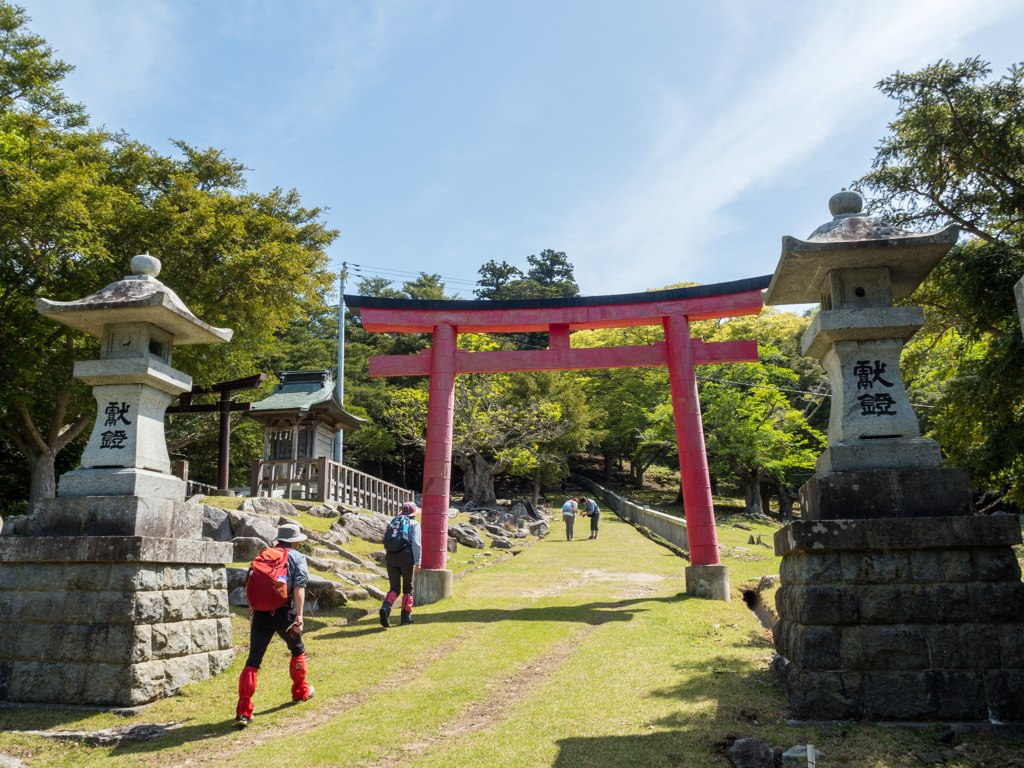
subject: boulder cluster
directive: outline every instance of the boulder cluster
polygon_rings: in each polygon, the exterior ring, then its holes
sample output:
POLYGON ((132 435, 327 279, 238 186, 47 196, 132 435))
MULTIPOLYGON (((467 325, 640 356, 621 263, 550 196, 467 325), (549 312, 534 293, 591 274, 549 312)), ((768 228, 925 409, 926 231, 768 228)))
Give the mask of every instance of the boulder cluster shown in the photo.
POLYGON ((550 518, 535 509, 532 504, 520 502, 512 504, 499 502, 493 507, 477 508, 471 505, 464 506, 462 511, 470 513, 470 522, 450 525, 448 529, 449 539, 469 547, 482 549, 486 547, 483 533, 491 537, 490 548, 503 549, 510 549, 514 547, 513 539, 524 539, 530 536, 544 537, 548 535, 550 518))
MULTIPOLYGON (((331 505, 295 503, 269 498, 245 499, 238 511, 203 505, 203 539, 208 540, 232 542, 234 562, 251 562, 262 550, 274 544, 279 524, 293 521, 299 511, 318 517, 356 518, 371 517, 331 505)), ((354 600, 363 600, 372 597, 383 599, 385 593, 369 583, 387 576, 380 567, 343 549, 339 544, 349 542, 351 534, 343 529, 339 533, 333 530, 324 536, 303 527, 303 533, 309 538, 314 554, 307 554, 307 561, 311 570, 307 592, 315 608, 330 609, 354 600), (314 571, 330 572, 342 583, 319 576, 314 571)), ((228 568, 229 602, 239 607, 248 605, 244 587, 247 568, 228 568)))

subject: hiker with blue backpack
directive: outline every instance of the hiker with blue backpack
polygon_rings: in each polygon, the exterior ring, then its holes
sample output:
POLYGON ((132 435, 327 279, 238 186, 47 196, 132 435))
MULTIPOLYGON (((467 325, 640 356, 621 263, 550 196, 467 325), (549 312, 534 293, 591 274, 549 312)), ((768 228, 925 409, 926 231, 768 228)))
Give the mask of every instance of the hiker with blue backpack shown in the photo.
POLYGON ((422 553, 421 525, 413 518, 421 512, 414 502, 406 502, 402 507, 400 513, 391 520, 384 535, 385 560, 389 581, 389 591, 379 611, 380 624, 387 629, 391 626, 390 617, 392 607, 401 589, 402 598, 400 625, 405 626, 413 623, 411 612, 413 605, 413 578, 420 565, 422 553))
POLYGON ((275 633, 284 640, 291 654, 289 669, 292 682, 292 703, 305 702, 314 697, 315 689, 306 683, 307 664, 302 636, 304 627, 303 614, 305 591, 309 576, 305 555, 294 549, 294 545, 307 539, 297 523, 286 523, 277 529, 276 547, 265 549, 257 556, 247 574, 245 588, 250 608, 250 634, 249 655, 239 680, 239 696, 234 724, 243 728, 253 722, 254 705, 252 699, 256 691, 258 671, 266 651, 275 633))

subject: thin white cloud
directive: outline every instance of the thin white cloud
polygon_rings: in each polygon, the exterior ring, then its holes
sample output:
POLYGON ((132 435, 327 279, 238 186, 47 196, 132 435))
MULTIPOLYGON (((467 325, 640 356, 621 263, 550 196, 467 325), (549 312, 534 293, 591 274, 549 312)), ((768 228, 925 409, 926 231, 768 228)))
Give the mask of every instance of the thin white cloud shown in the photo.
MULTIPOLYGON (((66 90, 71 98, 84 102, 90 114, 119 117, 135 109, 142 109, 163 97, 159 84, 173 77, 177 65, 181 60, 179 50, 180 18, 174 3, 155 0, 143 3, 126 0, 77 0, 70 2, 33 3, 26 9, 31 20, 29 28, 45 37, 57 51, 58 57, 77 67, 67 79, 66 90)), ((127 125, 108 124, 111 129, 129 128, 127 125)))
MULTIPOLYGON (((805 30, 793 30, 787 40, 804 41, 802 45, 779 48, 781 55, 774 60, 748 61, 742 72, 760 71, 757 77, 723 92, 718 102, 725 107, 710 114, 694 114, 694 108, 679 96, 665 95, 660 129, 646 156, 617 193, 585 202, 569 217, 561 232, 550 237, 587 267, 586 271, 625 288, 639 289, 665 284, 667 275, 698 274, 709 280, 721 269, 709 269, 701 249, 732 226, 724 209, 746 193, 786 179, 816 154, 827 150, 828 141, 866 109, 877 109, 878 94, 872 87, 880 78, 900 68, 918 67, 950 53, 960 38, 1014 10, 1011 2, 996 0, 969 3, 958 0, 931 0, 923 13, 920 3, 875 0, 856 4, 846 3, 817 15, 805 30)), ((766 46, 760 45, 750 55, 764 56, 766 46)))

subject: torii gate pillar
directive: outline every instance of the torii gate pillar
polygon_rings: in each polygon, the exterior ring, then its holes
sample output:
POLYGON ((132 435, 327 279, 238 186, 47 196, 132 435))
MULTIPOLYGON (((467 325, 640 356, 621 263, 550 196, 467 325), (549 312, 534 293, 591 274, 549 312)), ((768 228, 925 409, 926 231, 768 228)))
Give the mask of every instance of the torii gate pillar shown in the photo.
POLYGON ((421 569, 417 575, 415 589, 417 603, 424 605, 450 597, 452 593, 453 573, 446 569, 448 513, 449 507, 453 429, 455 370, 455 356, 457 345, 457 329, 451 325, 435 325, 433 331, 429 386, 421 529, 423 536, 421 569))
POLYGON ((730 600, 727 566, 720 563, 711 490, 695 372, 695 358, 686 315, 668 315, 663 320, 680 469, 681 481, 692 565, 685 569, 687 593, 726 601, 730 600))

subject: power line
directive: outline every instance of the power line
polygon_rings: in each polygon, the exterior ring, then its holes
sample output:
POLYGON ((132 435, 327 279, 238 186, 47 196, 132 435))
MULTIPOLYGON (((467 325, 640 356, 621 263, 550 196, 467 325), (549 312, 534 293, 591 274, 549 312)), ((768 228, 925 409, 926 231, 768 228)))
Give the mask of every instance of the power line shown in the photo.
MULTIPOLYGON (((426 271, 421 271, 417 272, 350 263, 349 264, 353 271, 359 273, 367 272, 378 273, 382 276, 393 274, 402 277, 418 278, 426 271)), ((478 281, 468 280, 464 278, 442 275, 437 275, 441 279, 447 281, 461 283, 474 286, 478 286, 478 281)), ((428 275, 433 273, 426 272, 428 275)))

